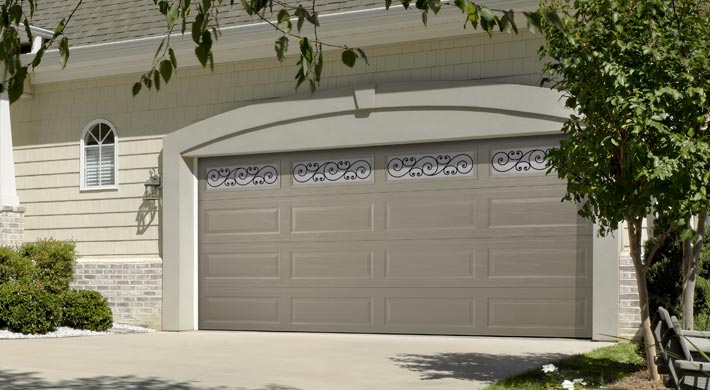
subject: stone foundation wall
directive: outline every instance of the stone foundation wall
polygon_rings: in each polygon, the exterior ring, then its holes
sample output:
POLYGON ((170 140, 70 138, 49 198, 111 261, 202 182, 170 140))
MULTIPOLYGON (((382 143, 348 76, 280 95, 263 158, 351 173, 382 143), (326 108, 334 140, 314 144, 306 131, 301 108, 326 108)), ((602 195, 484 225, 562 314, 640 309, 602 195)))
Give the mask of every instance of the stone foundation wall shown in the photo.
POLYGON ((75 269, 75 280, 71 287, 78 289, 86 289, 98 291, 107 298, 112 309, 114 322, 149 327, 155 329, 161 329, 162 281, 162 264, 159 259, 135 260, 112 260, 108 261, 104 260, 78 260, 75 269))
POLYGON ((19 246, 23 243, 24 235, 24 208, 3 206, 0 210, 0 246, 19 246))

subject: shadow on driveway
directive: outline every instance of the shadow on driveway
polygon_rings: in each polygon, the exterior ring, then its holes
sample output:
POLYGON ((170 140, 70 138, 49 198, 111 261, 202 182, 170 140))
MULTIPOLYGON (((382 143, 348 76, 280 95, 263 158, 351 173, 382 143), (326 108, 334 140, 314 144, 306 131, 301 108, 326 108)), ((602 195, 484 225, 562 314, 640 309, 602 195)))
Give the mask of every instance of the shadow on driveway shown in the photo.
POLYGON ((490 382, 501 379, 567 356, 563 354, 535 354, 513 355, 499 355, 480 353, 439 353, 437 354, 400 354, 390 359, 401 368, 419 372, 422 380, 453 379, 490 382))
POLYGON ((294 387, 275 384, 270 384, 259 388, 227 387, 223 386, 209 387, 190 381, 182 382, 153 377, 119 376, 103 376, 87 378, 81 378, 51 382, 45 380, 38 376, 38 372, 17 372, 0 370, 0 389, 7 390, 51 390, 63 389, 102 390, 301 390, 294 387))

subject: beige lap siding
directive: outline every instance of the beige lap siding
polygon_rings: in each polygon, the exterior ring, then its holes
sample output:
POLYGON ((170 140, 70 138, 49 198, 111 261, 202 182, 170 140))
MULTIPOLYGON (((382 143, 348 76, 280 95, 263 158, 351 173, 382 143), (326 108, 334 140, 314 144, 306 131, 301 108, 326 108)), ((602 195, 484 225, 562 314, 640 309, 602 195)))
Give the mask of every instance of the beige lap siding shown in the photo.
POLYGON ((159 257, 158 233, 159 229, 158 202, 143 200, 144 182, 149 178, 149 170, 159 166, 159 153, 162 147, 162 138, 121 139, 119 134, 119 189, 92 191, 81 190, 79 177, 80 155, 78 143, 51 146, 21 147, 16 148, 16 171, 18 191, 22 204, 26 208, 25 219, 25 241, 31 241, 48 237, 76 241, 78 256, 96 258, 159 257))

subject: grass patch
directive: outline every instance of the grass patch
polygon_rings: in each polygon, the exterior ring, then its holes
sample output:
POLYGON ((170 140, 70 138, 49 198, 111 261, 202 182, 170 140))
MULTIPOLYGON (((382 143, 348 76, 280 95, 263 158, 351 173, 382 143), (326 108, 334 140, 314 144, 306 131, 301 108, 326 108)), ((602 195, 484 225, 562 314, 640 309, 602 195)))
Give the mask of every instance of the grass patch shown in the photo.
POLYGON ((637 353, 635 344, 615 344, 610 346, 599 348, 587 353, 572 356, 552 363, 558 368, 558 373, 543 373, 541 367, 536 368, 518 375, 504 379, 489 386, 484 390, 543 390, 560 388, 563 380, 583 379, 588 384, 583 387, 575 385, 575 389, 586 388, 597 388, 617 381, 638 371, 644 367, 644 359, 637 353))

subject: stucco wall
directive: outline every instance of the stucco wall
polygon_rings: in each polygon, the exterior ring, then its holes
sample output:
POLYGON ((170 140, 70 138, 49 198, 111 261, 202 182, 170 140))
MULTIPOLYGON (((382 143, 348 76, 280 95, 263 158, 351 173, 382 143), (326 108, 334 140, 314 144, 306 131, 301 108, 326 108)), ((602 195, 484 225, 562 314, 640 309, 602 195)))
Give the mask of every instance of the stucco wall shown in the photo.
MULTIPOLYGON (((264 60, 236 63, 218 64, 213 73, 202 69, 180 69, 176 77, 158 93, 144 92, 134 99, 129 92, 138 75, 32 86, 32 98, 23 99, 12 106, 12 119, 18 194, 25 211, 26 240, 47 237, 76 240, 79 256, 91 258, 159 258, 159 222, 155 205, 141 200, 149 168, 158 167, 163 135, 205 118, 258 101, 294 94, 294 58, 289 59, 283 64, 270 57, 264 60), (79 192, 79 137, 87 123, 98 118, 109 119, 116 127, 119 138, 119 189, 111 191, 79 192)), ((328 55, 321 88, 325 89, 372 82, 486 79, 532 85, 538 83, 540 67, 536 52, 541 42, 539 36, 522 31, 521 35, 497 34, 491 39, 482 34, 397 45, 367 48, 370 66, 360 63, 351 70, 340 64, 338 55, 328 55)), ((300 94, 309 94, 304 87, 300 94)))

